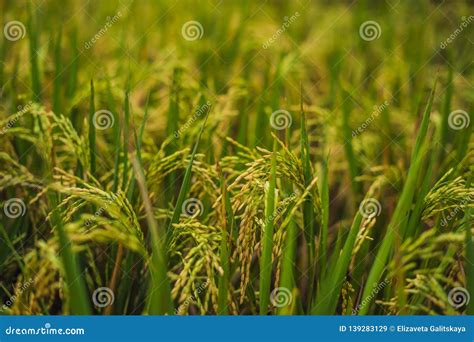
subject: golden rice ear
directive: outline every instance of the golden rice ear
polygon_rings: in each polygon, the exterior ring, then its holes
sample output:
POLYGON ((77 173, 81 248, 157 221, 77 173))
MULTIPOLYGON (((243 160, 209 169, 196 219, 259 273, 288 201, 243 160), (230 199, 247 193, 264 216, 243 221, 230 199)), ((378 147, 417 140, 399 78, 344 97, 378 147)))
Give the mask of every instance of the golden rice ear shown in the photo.
MULTIPOLYGON (((53 187, 56 191, 67 196, 59 206, 62 210, 62 218, 63 222, 70 222, 65 227, 72 240, 79 245, 98 242, 101 243, 120 243, 147 258, 148 254, 143 232, 135 212, 131 204, 126 197, 124 193, 120 190, 115 194, 100 189, 82 181, 82 187, 68 187, 58 183, 54 184, 53 187), (96 210, 92 213, 78 215, 78 211, 85 206, 92 206, 96 210)), ((75 178, 61 171, 61 177, 64 182, 68 180, 73 182, 75 178)))

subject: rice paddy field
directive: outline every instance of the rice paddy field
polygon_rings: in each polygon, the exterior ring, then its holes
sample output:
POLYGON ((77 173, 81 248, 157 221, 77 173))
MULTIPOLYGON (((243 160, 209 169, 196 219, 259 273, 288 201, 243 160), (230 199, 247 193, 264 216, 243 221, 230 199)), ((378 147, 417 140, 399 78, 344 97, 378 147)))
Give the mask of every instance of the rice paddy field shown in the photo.
POLYGON ((474 315, 474 197, 473 82, 474 5, 471 1, 383 0, 379 1, 273 0, 151 1, 1 0, 0 13, 0 315, 474 315))

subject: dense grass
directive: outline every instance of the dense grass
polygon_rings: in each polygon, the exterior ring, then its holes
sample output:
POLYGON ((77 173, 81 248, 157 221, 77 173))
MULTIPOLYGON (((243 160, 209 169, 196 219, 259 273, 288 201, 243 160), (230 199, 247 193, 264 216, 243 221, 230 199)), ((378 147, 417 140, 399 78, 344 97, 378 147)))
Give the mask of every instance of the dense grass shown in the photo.
POLYGON ((196 4, 191 1, 131 1, 85 2, 73 1, 0 2, 3 37, 0 41, 0 288, 0 314, 253 314, 257 315, 474 314, 474 304, 473 177, 472 109, 474 101, 472 59, 473 6, 467 1, 444 3, 432 1, 339 1, 219 1, 196 4))

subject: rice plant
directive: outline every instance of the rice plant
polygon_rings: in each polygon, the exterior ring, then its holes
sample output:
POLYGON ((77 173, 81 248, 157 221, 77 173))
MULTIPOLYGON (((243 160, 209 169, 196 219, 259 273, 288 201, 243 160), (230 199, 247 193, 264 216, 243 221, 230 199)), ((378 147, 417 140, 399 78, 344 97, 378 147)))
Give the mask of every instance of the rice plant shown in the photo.
POLYGON ((0 3, 3 36, 0 42, 0 315, 112 315, 453 315, 474 314, 474 192, 473 87, 472 53, 473 5, 468 0, 446 3, 424 0, 406 2, 250 1, 213 1, 196 4, 192 1, 117 1, 97 2, 28 0, 0 3))

